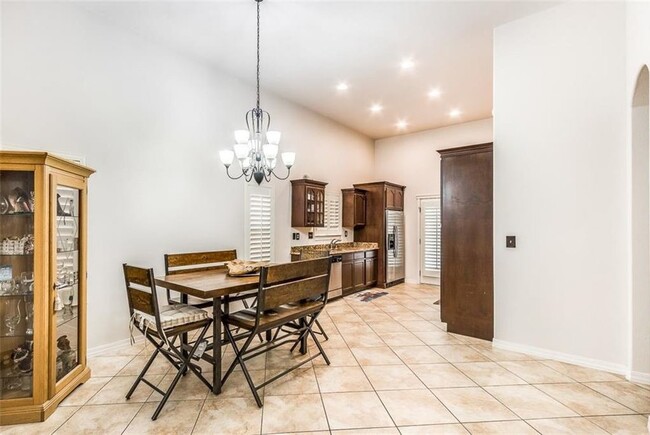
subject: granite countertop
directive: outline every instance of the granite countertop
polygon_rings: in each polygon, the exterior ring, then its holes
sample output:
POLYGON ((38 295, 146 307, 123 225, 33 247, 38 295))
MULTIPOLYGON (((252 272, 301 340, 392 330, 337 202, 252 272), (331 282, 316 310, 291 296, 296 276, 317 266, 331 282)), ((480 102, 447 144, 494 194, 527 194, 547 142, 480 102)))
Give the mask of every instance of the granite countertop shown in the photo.
POLYGON ((319 258, 325 256, 371 250, 378 249, 378 243, 364 242, 345 242, 336 244, 334 249, 330 251, 329 248, 329 244, 298 246, 292 247, 290 255, 301 255, 301 259, 308 259, 319 258))

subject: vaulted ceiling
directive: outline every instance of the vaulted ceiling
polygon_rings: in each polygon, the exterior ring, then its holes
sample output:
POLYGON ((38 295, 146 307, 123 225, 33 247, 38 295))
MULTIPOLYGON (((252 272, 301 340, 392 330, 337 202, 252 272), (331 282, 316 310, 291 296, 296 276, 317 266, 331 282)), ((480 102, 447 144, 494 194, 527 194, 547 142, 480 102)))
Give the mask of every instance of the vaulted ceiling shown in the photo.
MULTIPOLYGON (((380 138, 489 117, 492 111, 492 31, 497 25, 552 7, 554 3, 521 1, 407 2, 280 1, 266 0, 261 4, 262 46, 262 88, 310 109, 373 138, 380 138), (369 109, 374 103, 383 109, 375 114, 369 109), (412 61, 410 68, 402 68, 404 59, 412 61), (348 90, 336 90, 340 83, 347 84, 348 90), (439 92, 439 96, 428 96, 431 90, 439 92), (456 117, 449 114, 454 110, 460 113, 456 117), (406 125, 396 126, 402 120, 406 125)), ((255 1, 248 0, 232 2, 181 1, 171 2, 85 2, 78 4, 90 13, 119 27, 206 62, 227 73, 253 83, 255 78, 255 1)))

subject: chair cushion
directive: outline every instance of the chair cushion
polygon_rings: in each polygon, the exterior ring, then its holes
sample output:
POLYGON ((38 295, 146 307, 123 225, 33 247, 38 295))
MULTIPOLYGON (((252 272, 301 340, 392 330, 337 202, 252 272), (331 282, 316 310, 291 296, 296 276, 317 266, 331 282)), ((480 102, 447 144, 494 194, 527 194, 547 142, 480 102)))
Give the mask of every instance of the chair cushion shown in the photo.
MULTIPOLYGON (((162 305, 159 310, 161 325, 162 329, 166 329, 177 326, 197 322, 208 318, 208 313, 204 310, 195 307, 190 305, 182 304, 162 305)), ((139 323, 141 327, 156 328, 155 316, 143 313, 139 311, 135 311, 135 321, 139 323)))

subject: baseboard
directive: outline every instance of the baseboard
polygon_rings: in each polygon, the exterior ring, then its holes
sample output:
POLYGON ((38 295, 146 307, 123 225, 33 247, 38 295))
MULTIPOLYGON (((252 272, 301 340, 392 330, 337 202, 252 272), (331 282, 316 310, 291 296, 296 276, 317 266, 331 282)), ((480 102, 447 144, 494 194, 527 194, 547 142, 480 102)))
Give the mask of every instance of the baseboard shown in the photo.
MULTIPOLYGON (((131 339, 127 338, 114 342, 98 346, 93 347, 88 349, 87 353, 88 357, 98 356, 104 354, 110 354, 110 352, 121 350, 127 348, 131 345, 131 339)), ((144 341, 144 337, 140 335, 140 336, 134 338, 136 344, 144 341)))
POLYGON ((555 360, 585 367, 623 375, 628 375, 628 368, 623 365, 584 357, 555 351, 501 340, 494 338, 493 345, 495 348, 527 354, 533 356, 555 360))
POLYGON ((632 371, 626 376, 629 381, 632 382, 642 384, 650 385, 650 373, 636 372, 632 371))

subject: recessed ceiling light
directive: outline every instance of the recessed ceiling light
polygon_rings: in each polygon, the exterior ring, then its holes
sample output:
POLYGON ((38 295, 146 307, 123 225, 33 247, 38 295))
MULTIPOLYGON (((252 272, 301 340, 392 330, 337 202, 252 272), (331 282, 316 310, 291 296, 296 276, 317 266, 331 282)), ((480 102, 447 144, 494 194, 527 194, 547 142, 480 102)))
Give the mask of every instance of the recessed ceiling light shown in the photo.
POLYGON ((336 85, 336 89, 339 91, 346 91, 349 89, 349 85, 345 82, 340 82, 336 85))
POLYGON ((395 126, 396 126, 398 130, 403 130, 407 128, 408 124, 408 122, 407 121, 403 119, 399 119, 396 123, 395 126))
POLYGON ((402 70, 410 70, 414 68, 415 64, 413 58, 409 57, 410 58, 405 58, 400 62, 400 66, 402 70))
POLYGON ((427 94, 430 99, 436 99, 440 97, 441 93, 440 89, 438 88, 433 88, 429 90, 428 94, 427 94))
POLYGON ((369 110, 374 114, 378 114, 379 113, 383 110, 383 106, 382 105, 378 103, 375 103, 371 105, 369 110))
POLYGON ((449 116, 452 117, 458 117, 460 116, 462 112, 458 109, 453 109, 449 112, 449 116))

